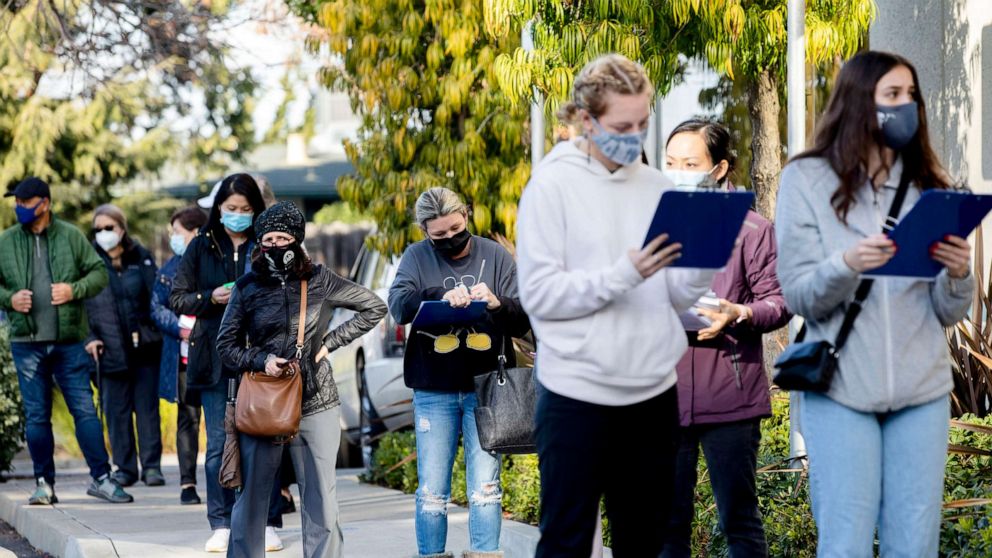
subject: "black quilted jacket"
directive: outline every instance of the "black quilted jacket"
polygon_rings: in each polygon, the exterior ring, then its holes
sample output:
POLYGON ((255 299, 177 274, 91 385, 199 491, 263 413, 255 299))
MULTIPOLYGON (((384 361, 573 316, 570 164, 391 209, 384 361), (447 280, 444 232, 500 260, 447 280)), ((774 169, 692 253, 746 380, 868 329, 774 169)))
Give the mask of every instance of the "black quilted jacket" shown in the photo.
MULTIPOLYGON (((303 376, 303 415, 310 415, 333 407, 340 402, 327 357, 318 364, 314 360, 322 345, 332 351, 349 343, 373 328, 386 314, 386 304, 372 292, 335 274, 321 265, 316 265, 309 280, 304 345, 301 360, 303 376), (351 319, 329 332, 327 328, 336 307, 344 307, 357 312, 351 319)), ((250 272, 239 279, 223 317, 216 343, 218 352, 226 368, 242 371, 262 371, 269 353, 286 359, 295 357, 299 317, 301 280, 293 279, 284 282, 250 272)))

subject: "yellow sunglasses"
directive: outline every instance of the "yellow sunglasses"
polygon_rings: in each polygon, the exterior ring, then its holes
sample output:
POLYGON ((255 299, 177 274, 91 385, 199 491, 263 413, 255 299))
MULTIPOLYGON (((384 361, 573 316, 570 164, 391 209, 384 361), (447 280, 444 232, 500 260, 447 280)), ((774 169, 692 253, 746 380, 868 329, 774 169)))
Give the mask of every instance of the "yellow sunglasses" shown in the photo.
MULTIPOLYGON (((451 353, 460 347, 460 340, 458 336, 463 330, 458 330, 447 334, 435 335, 422 331, 417 332, 434 339, 434 349, 436 353, 443 354, 451 353)), ((490 336, 485 333, 478 333, 473 330, 466 335, 465 345, 470 349, 482 352, 492 349, 492 341, 490 336)))

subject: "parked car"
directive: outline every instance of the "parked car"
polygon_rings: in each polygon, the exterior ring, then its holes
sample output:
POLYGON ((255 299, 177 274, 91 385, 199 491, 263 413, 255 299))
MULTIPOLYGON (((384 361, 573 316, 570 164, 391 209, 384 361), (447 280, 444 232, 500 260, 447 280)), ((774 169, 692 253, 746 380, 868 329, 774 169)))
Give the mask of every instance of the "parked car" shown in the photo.
MULTIPOLYGON (((369 466, 372 448, 376 439, 384 433, 411 426, 413 422, 412 390, 405 386, 403 375, 403 355, 408 328, 397 324, 388 313, 383 321, 359 339, 333 352, 330 357, 334 376, 341 402, 341 416, 342 438, 339 453, 339 464, 346 467, 369 466)), ((389 257, 362 247, 350 275, 351 280, 370 289, 385 301, 399 263, 399 257, 389 257)), ((331 328, 347 320, 355 313, 340 307, 332 317, 331 328)))

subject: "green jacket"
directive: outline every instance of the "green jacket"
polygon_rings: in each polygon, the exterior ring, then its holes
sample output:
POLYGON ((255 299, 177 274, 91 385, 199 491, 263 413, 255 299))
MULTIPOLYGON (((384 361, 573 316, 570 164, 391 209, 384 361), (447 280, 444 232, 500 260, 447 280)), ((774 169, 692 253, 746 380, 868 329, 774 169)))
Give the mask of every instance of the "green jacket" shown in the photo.
MULTIPOLYGON (((53 283, 69 283, 72 288, 73 300, 56 308, 58 342, 78 342, 84 340, 88 333, 88 325, 83 300, 96 295, 108 284, 108 274, 105 264, 85 237, 75 226, 54 217, 47 230, 50 268, 53 283)), ((31 288, 32 258, 32 233, 21 225, 16 225, 0 233, 0 308, 7 312, 11 328, 11 337, 30 337, 36 333, 36 325, 30 315, 12 311, 12 295, 21 290, 31 288)))

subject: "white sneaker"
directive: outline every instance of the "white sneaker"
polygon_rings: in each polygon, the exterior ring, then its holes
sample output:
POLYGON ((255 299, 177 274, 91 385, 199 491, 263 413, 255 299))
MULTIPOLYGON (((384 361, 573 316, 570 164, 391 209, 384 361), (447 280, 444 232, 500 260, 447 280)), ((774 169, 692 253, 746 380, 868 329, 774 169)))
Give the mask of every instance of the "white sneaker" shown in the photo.
POLYGON ((283 550, 284 548, 283 544, 274 527, 267 526, 265 530, 265 552, 274 552, 283 550))
POLYGON ((211 553, 226 553, 228 548, 231 530, 228 528, 217 528, 205 544, 205 551, 211 553))

